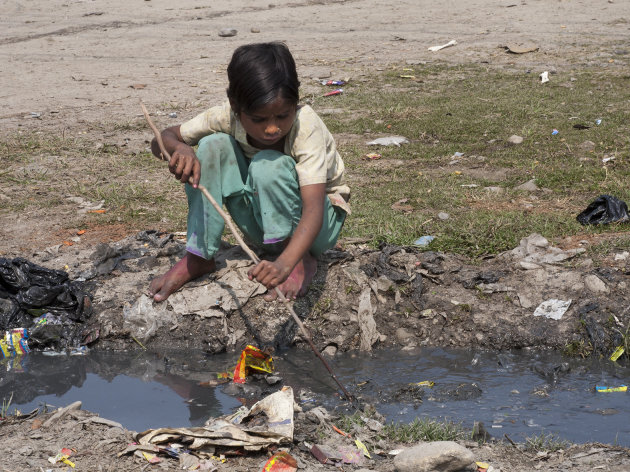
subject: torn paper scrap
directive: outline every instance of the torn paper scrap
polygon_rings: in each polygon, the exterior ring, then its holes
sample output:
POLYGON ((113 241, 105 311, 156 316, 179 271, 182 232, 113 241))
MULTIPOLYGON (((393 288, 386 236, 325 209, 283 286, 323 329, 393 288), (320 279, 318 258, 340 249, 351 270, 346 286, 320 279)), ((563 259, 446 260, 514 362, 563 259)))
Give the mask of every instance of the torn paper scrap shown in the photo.
POLYGON ((539 76, 542 84, 543 83, 549 82, 549 75, 548 71, 543 71, 539 76))
POLYGON ((283 389, 268 396, 258 402, 250 409, 242 407, 233 414, 216 418, 209 419, 203 427, 163 428, 149 430, 136 434, 134 439, 141 445, 160 444, 174 442, 185 443, 188 449, 199 455, 212 455, 217 448, 225 449, 236 448, 251 451, 258 451, 266 449, 273 445, 288 444, 292 443, 294 430, 293 407, 294 399, 292 387, 284 387, 283 389))
POLYGON ((543 316, 555 320, 560 320, 568 309, 572 301, 571 299, 565 301, 557 299, 550 299, 541 303, 536 309, 533 316, 543 316))
POLYGON ((404 137, 400 136, 391 136, 387 137, 378 138, 365 144, 370 145, 378 145, 387 146, 394 145, 398 147, 402 144, 406 144, 409 143, 408 139, 404 137))

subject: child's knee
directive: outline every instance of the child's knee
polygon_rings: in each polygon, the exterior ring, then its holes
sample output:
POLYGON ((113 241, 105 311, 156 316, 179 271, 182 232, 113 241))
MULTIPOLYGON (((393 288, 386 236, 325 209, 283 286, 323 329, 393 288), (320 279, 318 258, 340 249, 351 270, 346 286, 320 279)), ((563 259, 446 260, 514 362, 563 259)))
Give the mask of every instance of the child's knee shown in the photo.
POLYGON ((264 183, 277 181, 280 178, 285 178, 297 181, 297 174, 295 168, 295 161, 289 156, 277 151, 269 150, 259 151, 253 158, 248 169, 249 176, 256 182, 264 183))

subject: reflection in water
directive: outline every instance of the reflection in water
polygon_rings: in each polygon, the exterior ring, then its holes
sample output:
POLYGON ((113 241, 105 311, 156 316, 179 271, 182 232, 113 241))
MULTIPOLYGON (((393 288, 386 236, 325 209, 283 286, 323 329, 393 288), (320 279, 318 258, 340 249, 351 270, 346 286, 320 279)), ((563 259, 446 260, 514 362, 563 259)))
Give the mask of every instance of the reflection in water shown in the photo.
POLYGON ((85 409, 98 413, 102 416, 120 422, 130 429, 143 430, 151 427, 201 425, 210 417, 224 414, 241 405, 238 401, 210 387, 199 385, 224 367, 221 358, 214 357, 211 363, 204 354, 176 353, 172 358, 164 354, 151 353, 105 352, 93 351, 83 356, 49 356, 35 352, 21 358, 8 359, 3 362, 0 374, 0 398, 8 399, 12 396, 11 404, 23 411, 28 411, 45 403, 56 406, 62 406, 80 399, 85 409))
MULTIPOLYGON (((545 432, 575 442, 603 442, 630 445, 630 424, 627 420, 630 409, 626 393, 601 394, 594 391, 595 385, 621 385, 630 382, 629 370, 611 361, 566 359, 555 353, 518 351, 497 353, 435 348, 411 352, 379 351, 373 354, 351 353, 336 356, 332 362, 333 369, 350 392, 372 404, 391 421, 409 422, 418 416, 453 420, 470 429, 475 421, 482 421, 493 436, 501 437, 506 433, 516 441, 545 432), (411 382, 434 381, 436 386, 424 390, 421 395, 400 395, 411 382)), ((234 384, 215 388, 202 385, 216 379, 216 373, 232 370, 238 358, 238 353, 208 356, 201 352, 183 352, 139 353, 94 351, 85 356, 64 356, 48 357, 36 352, 0 366, 0 398, 8 399, 13 392, 13 404, 25 412, 46 402, 59 407, 80 399, 84 408, 121 423, 128 428, 137 431, 155 427, 201 425, 207 418, 231 412, 242 403, 226 392, 243 396, 244 391, 234 384)), ((297 399, 308 405, 322 404, 328 408, 343 405, 334 382, 317 358, 309 351, 287 350, 274 355, 276 371, 296 392, 297 399)), ((257 396, 274 392, 280 385, 268 386, 264 380, 250 381, 257 396)))

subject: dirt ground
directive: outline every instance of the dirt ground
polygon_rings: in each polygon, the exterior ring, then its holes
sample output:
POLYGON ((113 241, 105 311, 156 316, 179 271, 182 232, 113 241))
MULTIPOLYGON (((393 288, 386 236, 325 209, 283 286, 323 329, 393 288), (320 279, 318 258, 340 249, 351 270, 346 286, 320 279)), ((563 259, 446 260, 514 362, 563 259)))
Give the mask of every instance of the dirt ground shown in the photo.
MULTIPOLYGON (((484 63, 491 67, 557 71, 569 67, 627 69, 626 57, 613 52, 626 46, 630 24, 630 3, 619 0, 579 1, 522 1, 454 0, 445 2, 372 0, 278 2, 262 5, 240 0, 170 2, 165 0, 96 2, 86 0, 14 1, 0 0, 1 18, 0 52, 5 66, 0 77, 0 133, 5 137, 34 134, 89 138, 132 155, 146 149, 151 135, 143 128, 119 126, 117 132, 102 134, 103 123, 126 124, 138 119, 142 99, 161 127, 179 123, 225 98, 225 68, 233 49, 242 43, 285 40, 295 55, 305 94, 315 90, 315 78, 367 78, 393 63, 432 61, 484 63), (522 55, 508 54, 502 46, 512 43, 538 45, 539 51, 522 55), (454 39, 459 44, 434 53, 426 49, 454 39), (219 37, 222 28, 238 29, 235 37, 219 37), (167 116, 177 108, 177 119, 167 116)), ((588 246, 589 240, 566 240, 549 246, 533 238, 518 250, 476 264, 459 257, 392 246, 370 251, 358 241, 343 241, 320 262, 318 277, 308 297, 296 304, 295 310, 304 318, 317 347, 332 356, 338 350, 377 348, 383 346, 453 345, 497 349, 526 347, 563 349, 569 344, 577 355, 594 350, 605 355, 620 342, 618 330, 628 325, 627 254, 610 253, 600 265, 574 250, 588 246), (531 315, 540 303, 551 298, 572 301, 568 311, 557 321, 531 315), (361 329, 371 317, 375 330, 361 329)), ((139 228, 122 225, 92 228, 72 246, 59 246, 59 234, 68 231, 63 218, 44 211, 16 214, 10 208, 11 194, 0 188, 0 256, 23 256, 48 267, 67 268, 72 278, 83 275, 94 296, 94 313, 88 328, 98 328, 102 348, 135 348, 121 312, 140 297, 152 277, 165 270, 181 254, 181 238, 138 238, 139 228)), ((144 466, 139 458, 117 455, 131 439, 131 432, 86 420, 90 413, 77 413, 46 431, 32 427, 37 418, 15 419, 0 425, 3 455, 0 464, 6 471, 50 469, 46 458, 62 447, 72 447, 82 452, 76 461, 81 470, 138 470, 144 466)), ((282 306, 265 303, 257 296, 238 309, 199 321, 200 315, 178 317, 176 323, 163 326, 145 343, 169 343, 217 352, 239 348, 248 341, 271 347, 303 342, 282 306)), ((502 470, 630 470, 628 450, 608 446, 582 445, 542 457, 522 452, 509 445, 468 446, 481 459, 502 470)), ((221 470, 254 470, 262 468, 262 456, 230 460, 221 470)), ((364 465, 369 470, 394 470, 391 458, 364 465)), ((302 453, 297 440, 291 451, 303 459, 307 471, 320 466, 302 453)))

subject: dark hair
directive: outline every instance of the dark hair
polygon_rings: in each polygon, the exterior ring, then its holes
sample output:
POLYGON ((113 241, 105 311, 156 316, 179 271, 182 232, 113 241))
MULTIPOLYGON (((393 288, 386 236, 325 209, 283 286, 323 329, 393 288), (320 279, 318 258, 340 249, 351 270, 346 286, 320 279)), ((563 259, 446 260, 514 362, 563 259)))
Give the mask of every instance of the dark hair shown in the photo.
POLYGON ((279 42, 269 42, 244 45, 237 48, 234 52, 227 69, 229 84, 227 94, 237 114, 243 111, 254 111, 280 97, 297 104, 299 100, 299 82, 295 62, 287 46, 279 42))

